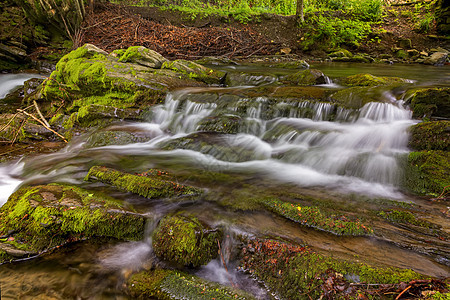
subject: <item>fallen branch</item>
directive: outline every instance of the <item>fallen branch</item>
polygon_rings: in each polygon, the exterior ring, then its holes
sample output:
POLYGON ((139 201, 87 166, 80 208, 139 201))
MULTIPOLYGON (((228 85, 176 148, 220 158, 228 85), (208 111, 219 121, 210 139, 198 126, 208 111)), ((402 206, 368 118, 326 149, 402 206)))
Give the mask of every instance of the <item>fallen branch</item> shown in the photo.
POLYGON ((52 132, 62 139, 65 143, 68 143, 68 141, 60 134, 52 129, 39 119, 33 115, 23 110, 19 109, 16 109, 20 112, 32 118, 36 121, 38 122, 48 130, 52 132))
POLYGON ((33 103, 37 112, 41 119, 45 124, 47 127, 51 127, 50 126, 42 114, 35 100, 33 100, 33 103))

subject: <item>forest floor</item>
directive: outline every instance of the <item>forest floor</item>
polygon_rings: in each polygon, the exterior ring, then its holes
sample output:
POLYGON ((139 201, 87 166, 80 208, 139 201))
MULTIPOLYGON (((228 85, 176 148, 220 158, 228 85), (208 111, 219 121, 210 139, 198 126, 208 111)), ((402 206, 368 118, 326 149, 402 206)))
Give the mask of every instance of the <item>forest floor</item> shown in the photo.
MULTIPOLYGON (((285 16, 270 14, 264 14, 245 25, 233 19, 214 15, 193 17, 185 13, 167 9, 163 10, 156 7, 143 7, 123 6, 110 4, 98 6, 95 10, 86 20, 78 38, 77 44, 92 43, 105 50, 110 51, 131 46, 142 45, 154 50, 171 59, 177 58, 196 59, 206 56, 241 57, 245 58, 260 55, 294 54, 298 57, 306 59, 321 59, 326 58, 326 52, 319 47, 313 47, 305 51, 301 45, 307 29, 297 25, 295 16, 285 16)), ((359 46, 349 45, 341 46, 354 53, 366 53, 374 57, 378 57, 383 54, 392 55, 398 50, 402 40, 409 39, 412 44, 406 48, 427 52, 438 47, 449 49, 450 39, 437 35, 434 24, 427 33, 421 33, 413 29, 420 15, 414 7, 410 5, 385 7, 382 21, 372 26, 372 30, 377 33, 375 43, 373 34, 360 42, 359 46)), ((45 51, 43 48, 36 51, 45 51)), ((424 15, 428 12, 423 10, 424 15)))

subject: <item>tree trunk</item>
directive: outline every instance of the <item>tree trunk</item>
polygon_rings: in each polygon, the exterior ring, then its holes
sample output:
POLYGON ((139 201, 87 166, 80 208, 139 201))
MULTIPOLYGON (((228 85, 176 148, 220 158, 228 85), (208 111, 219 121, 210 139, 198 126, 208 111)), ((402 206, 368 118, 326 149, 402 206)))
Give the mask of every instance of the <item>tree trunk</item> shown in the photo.
POLYGON ((297 0, 296 12, 296 16, 297 20, 299 23, 303 23, 304 21, 303 4, 304 0, 297 0))

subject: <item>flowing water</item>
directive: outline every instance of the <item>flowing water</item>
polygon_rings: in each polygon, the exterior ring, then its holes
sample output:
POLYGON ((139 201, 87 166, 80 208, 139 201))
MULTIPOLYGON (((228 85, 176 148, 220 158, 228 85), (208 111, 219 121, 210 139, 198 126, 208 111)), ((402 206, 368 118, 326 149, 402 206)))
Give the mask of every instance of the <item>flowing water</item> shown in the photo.
MULTIPOLYGON (((387 236, 385 241, 367 238, 342 238, 300 226, 262 212, 231 212, 212 201, 198 201, 194 203, 152 201, 97 184, 87 183, 83 179, 90 166, 105 165, 129 172, 141 172, 154 167, 163 168, 179 175, 189 183, 202 186, 212 195, 219 191, 219 196, 227 193, 227 189, 238 190, 242 182, 264 190, 289 189, 295 192, 334 198, 352 204, 351 199, 360 197, 373 206, 380 197, 402 202, 419 201, 403 194, 399 188, 402 171, 400 160, 407 155, 408 128, 416 123, 402 99, 388 91, 383 94, 385 102, 370 102, 359 109, 344 109, 329 103, 311 103, 307 101, 274 101, 268 94, 252 98, 228 96, 252 87, 242 86, 227 88, 188 88, 168 93, 165 103, 154 107, 147 121, 138 123, 122 122, 102 130, 123 131, 146 139, 135 143, 97 147, 92 147, 92 133, 74 138, 67 147, 55 153, 20 159, 0 166, 0 206, 6 202, 9 195, 21 184, 36 184, 54 182, 66 182, 93 189, 102 189, 149 215, 148 238, 141 242, 125 243, 80 243, 51 255, 12 264, 0 266, 0 281, 4 297, 32 298, 41 294, 45 298, 92 298, 118 299, 127 298, 119 290, 127 274, 153 262, 150 235, 158 220, 167 213, 182 209, 187 210, 213 225, 221 224, 227 228, 228 243, 233 246, 233 237, 239 233, 256 234, 276 234, 308 244, 317 251, 345 258, 359 255, 366 262, 414 269, 424 274, 441 277, 449 276, 449 258, 441 255, 434 257, 400 247, 403 238, 387 236), (238 121, 231 134, 226 131, 210 132, 205 125, 221 118, 238 121), (217 174, 230 174, 234 179, 224 183, 217 174), (202 174, 208 180, 199 180, 197 174, 202 174)), ((229 261, 231 272, 225 272, 220 261, 214 261, 197 271, 197 275, 226 284, 237 281, 260 299, 265 299, 265 290, 242 273, 234 270, 236 262, 229 261)), ((427 68, 420 66, 421 76, 417 76, 415 69, 404 77, 441 86, 449 77, 448 69, 427 68)), ((28 76, 11 75, 0 79, 0 97, 15 87, 10 82, 20 85, 28 76)), ((331 68, 327 65, 317 65, 327 73, 351 75, 357 72, 348 65, 331 68)), ((374 72, 384 76, 385 67, 378 67, 374 72)), ((337 85, 325 84, 322 89, 337 89, 337 85)))

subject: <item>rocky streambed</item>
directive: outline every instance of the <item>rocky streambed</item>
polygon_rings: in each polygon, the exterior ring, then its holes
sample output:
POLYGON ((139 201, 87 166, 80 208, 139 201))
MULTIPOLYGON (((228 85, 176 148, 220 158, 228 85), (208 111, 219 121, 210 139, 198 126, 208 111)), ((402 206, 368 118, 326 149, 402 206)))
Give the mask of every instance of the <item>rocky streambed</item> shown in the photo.
POLYGON ((447 297, 448 289, 445 279, 449 274, 448 209, 449 163, 449 68, 386 66, 365 71, 363 65, 309 65, 303 61, 279 62, 262 58, 258 62, 234 61, 209 58, 195 62, 180 60, 171 61, 144 47, 134 47, 109 53, 88 44, 63 57, 49 77, 27 80, 24 86, 1 100, 0 137, 3 145, 0 185, 5 194, 0 211, 0 281, 4 297, 83 298, 232 299, 284 299, 384 297, 401 294, 410 297, 447 297))

